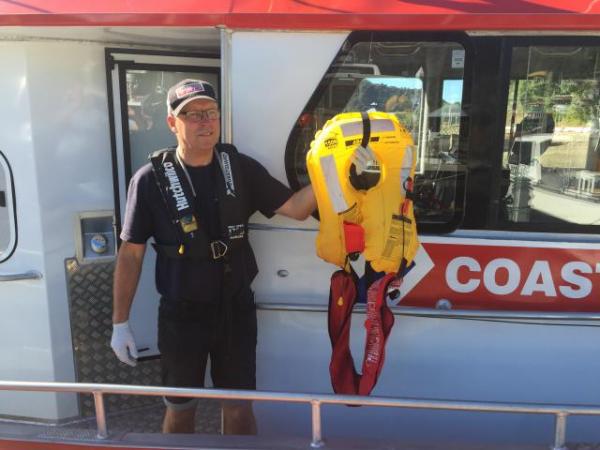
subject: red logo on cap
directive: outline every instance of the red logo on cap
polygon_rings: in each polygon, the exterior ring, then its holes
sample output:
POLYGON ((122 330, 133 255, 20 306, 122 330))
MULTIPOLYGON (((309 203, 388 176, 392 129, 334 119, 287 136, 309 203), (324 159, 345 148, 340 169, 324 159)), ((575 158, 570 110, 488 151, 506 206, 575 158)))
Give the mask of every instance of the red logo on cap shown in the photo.
POLYGON ((202 84, 194 84, 190 85, 185 85, 180 87, 176 89, 176 95, 178 99, 188 96, 193 93, 200 92, 204 92, 204 88, 202 84))

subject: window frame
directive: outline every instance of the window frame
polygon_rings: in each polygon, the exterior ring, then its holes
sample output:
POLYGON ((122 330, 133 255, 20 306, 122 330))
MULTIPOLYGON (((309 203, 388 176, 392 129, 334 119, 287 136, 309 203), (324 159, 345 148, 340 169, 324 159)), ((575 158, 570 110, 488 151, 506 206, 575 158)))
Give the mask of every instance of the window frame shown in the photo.
POLYGON ((13 172, 7 157, 0 149, 0 170, 3 170, 7 177, 6 184, 6 191, 7 195, 5 197, 6 203, 6 207, 10 209, 8 210, 9 218, 9 233, 11 233, 11 237, 9 240, 5 255, 0 257, 0 263, 7 261, 14 253, 16 251, 18 239, 18 233, 16 203, 16 199, 13 172))
MULTIPOLYGON (((600 37, 588 36, 497 36, 501 43, 500 64, 501 70, 498 76, 497 83, 498 89, 503 91, 502 102, 497 105, 499 116, 504 118, 498 121, 498 132, 501 136, 499 143, 490 154, 489 162, 492 166, 492 181, 489 188, 490 202, 497 207, 489 211, 482 227, 467 227, 467 229, 480 229, 503 232, 525 232, 571 234, 600 234, 600 225, 591 225, 566 222, 562 223, 533 223, 502 221, 498 213, 498 206, 501 201, 500 188, 504 140, 505 115, 510 101, 509 92, 513 50, 519 47, 524 48, 541 46, 564 47, 586 47, 597 46, 600 50, 600 37)), ((468 212, 474 208, 467 204, 466 208, 468 212)))
MULTIPOLYGON (((465 52, 465 63, 463 69, 463 85, 461 105, 466 114, 460 118, 459 145, 461 160, 465 167, 463 175, 457 172, 454 212, 452 219, 443 223, 417 223, 419 233, 433 234, 453 232, 460 227, 464 217, 468 170, 469 114, 466 105, 470 104, 472 59, 474 55, 474 49, 471 43, 471 37, 463 32, 401 32, 379 31, 355 31, 350 34, 342 45, 340 50, 335 56, 325 72, 327 75, 340 73, 339 59, 345 57, 355 45, 361 42, 447 42, 456 43, 462 46, 465 52)), ((288 137, 286 144, 284 160, 287 179, 291 188, 297 190, 301 188, 293 169, 295 161, 295 155, 293 151, 294 144, 302 131, 296 121, 288 137)), ((313 93, 300 113, 299 117, 306 111, 314 110, 319 102, 330 88, 336 77, 331 76, 322 78, 313 93)))

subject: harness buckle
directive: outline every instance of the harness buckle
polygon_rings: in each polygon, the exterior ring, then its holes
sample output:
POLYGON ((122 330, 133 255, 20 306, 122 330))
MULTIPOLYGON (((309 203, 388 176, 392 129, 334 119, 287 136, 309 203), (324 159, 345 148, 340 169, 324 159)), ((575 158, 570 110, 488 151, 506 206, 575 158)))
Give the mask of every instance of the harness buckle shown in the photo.
POLYGON ((227 254, 228 248, 228 246, 222 241, 218 240, 216 241, 212 241, 210 244, 211 251, 213 259, 217 260, 223 257, 227 254))

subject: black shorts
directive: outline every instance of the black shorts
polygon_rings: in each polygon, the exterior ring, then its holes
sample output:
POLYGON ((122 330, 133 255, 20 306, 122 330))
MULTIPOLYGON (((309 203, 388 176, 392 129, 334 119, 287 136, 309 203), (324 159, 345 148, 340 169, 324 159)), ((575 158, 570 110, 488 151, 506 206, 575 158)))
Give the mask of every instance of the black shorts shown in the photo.
MULTIPOLYGON (((211 362, 211 376, 214 387, 228 389, 256 389, 256 357, 257 327, 256 310, 252 291, 248 289, 231 303, 229 315, 221 304, 186 302, 175 302, 162 298, 159 309, 158 334, 158 346, 161 353, 161 364, 163 386, 199 388, 203 387, 208 356, 211 362)), ((188 398, 165 397, 166 406, 183 409, 194 406, 196 402, 188 398)))

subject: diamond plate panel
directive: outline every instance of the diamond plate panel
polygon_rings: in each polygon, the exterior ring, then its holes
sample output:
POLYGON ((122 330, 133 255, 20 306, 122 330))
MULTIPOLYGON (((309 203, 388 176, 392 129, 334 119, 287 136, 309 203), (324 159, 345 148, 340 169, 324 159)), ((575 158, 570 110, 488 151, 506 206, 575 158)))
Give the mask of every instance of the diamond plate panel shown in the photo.
MULTIPOLYGON (((161 386, 160 368, 159 359, 141 361, 134 369, 119 362, 110 348, 110 341, 112 330, 112 295, 114 262, 80 265, 76 259, 66 259, 65 266, 68 285, 71 329, 77 380, 79 382, 161 386)), ((161 398, 144 396, 116 395, 104 396, 107 419, 117 421, 120 429, 156 432, 160 431, 162 415, 164 411, 164 405, 161 398)), ((220 404, 212 400, 200 400, 196 416, 196 432, 215 433, 220 430, 220 404)), ((79 397, 81 415, 87 418, 95 415, 93 396, 82 393, 79 397)))
MULTIPOLYGON (((141 361, 134 369, 119 362, 110 348, 110 341, 112 330, 112 294, 114 262, 81 265, 74 259, 67 259, 66 268, 68 284, 71 327, 77 378, 78 382, 147 385, 161 385, 159 360, 141 361)), ((161 398, 138 396, 112 396, 105 396, 105 406, 107 413, 142 407, 161 403, 161 398)), ((83 394, 79 396, 82 416, 90 416, 94 414, 94 405, 92 396, 83 394)))

